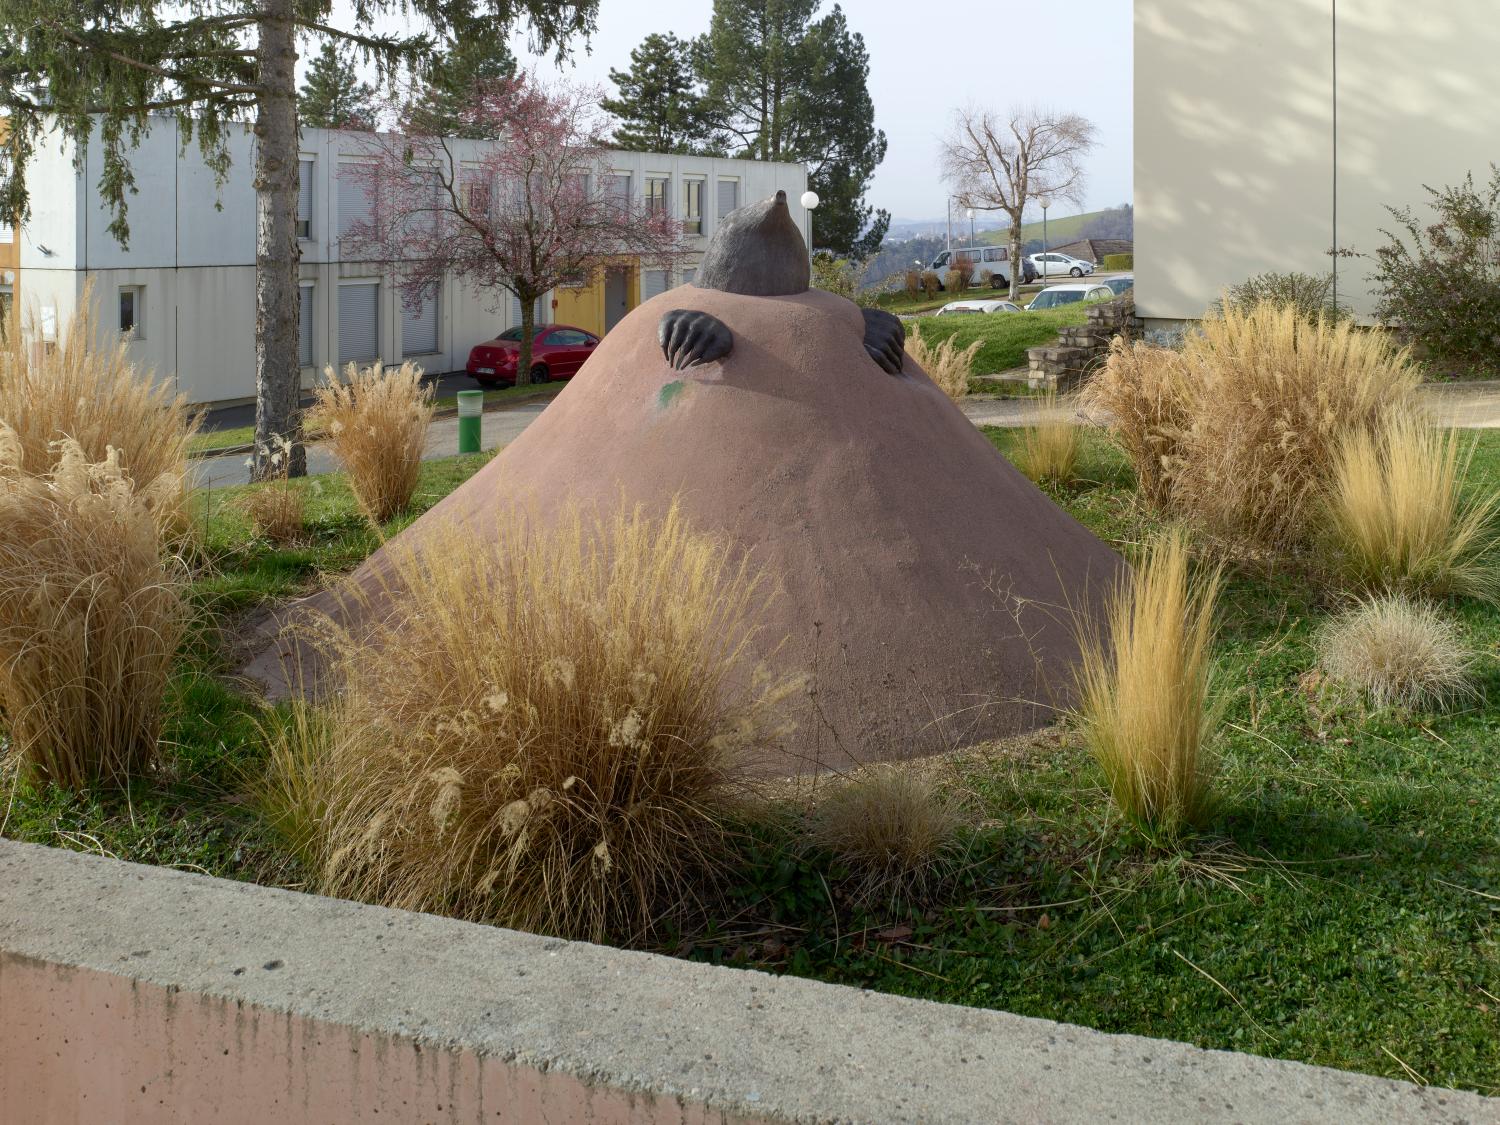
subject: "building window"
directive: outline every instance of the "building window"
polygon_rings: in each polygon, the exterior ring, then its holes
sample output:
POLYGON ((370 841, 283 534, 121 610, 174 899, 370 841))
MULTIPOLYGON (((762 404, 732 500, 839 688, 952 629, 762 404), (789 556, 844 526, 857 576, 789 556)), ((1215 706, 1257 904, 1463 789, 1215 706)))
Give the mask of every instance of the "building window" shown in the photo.
POLYGON ((313 160, 299 160, 298 202, 297 207, 296 232, 299 240, 309 240, 311 236, 311 227, 313 192, 314 164, 313 160))
POLYGON ((144 338, 144 286, 121 286, 118 295, 119 331, 123 334, 130 334, 137 338, 144 338))
MULTIPOLYGON (((519 327, 522 323, 522 307, 519 298, 513 295, 510 299, 510 326, 519 327)), ((536 328, 549 323, 549 318, 545 315, 544 304, 544 298, 538 298, 533 309, 533 323, 536 328)))
POLYGON ((646 206, 649 214, 670 214, 669 181, 667 177, 648 176, 646 180, 646 206))
POLYGON ((304 368, 312 367, 314 363, 313 344, 314 288, 313 284, 302 284, 299 289, 299 365, 304 368))
POLYGON ((729 214, 739 207, 739 179, 720 179, 717 183, 717 219, 722 222, 729 214))
POLYGON ((369 187, 368 174, 360 161, 341 161, 338 182, 338 233, 341 238, 348 236, 357 225, 369 223, 373 217, 373 203, 369 187))
POLYGON ((0 219, 0 244, 10 244, 14 242, 14 227, 11 221, 0 219))
POLYGON ((403 295, 402 306, 402 343, 404 356, 428 355, 438 353, 438 292, 435 285, 430 291, 424 292, 416 305, 408 304, 403 295))
POLYGON ((687 285, 692 284, 696 276, 696 268, 684 268, 682 276, 682 284, 687 285))
POLYGON ((362 281, 339 285, 338 355, 340 364, 375 360, 378 356, 378 325, 379 282, 362 281))
POLYGON ((688 234, 703 234, 703 199, 704 181, 700 179, 684 179, 685 203, 683 221, 684 232, 688 234))
POLYGON ((603 177, 604 198, 622 212, 628 210, 631 200, 631 177, 629 173, 614 173, 603 177))
POLYGON ((643 270, 642 275, 642 301, 648 300, 667 291, 669 274, 667 270, 643 270))
POLYGON ((489 174, 482 166, 466 165, 460 171, 462 206, 469 216, 486 216, 490 214, 492 194, 489 174))

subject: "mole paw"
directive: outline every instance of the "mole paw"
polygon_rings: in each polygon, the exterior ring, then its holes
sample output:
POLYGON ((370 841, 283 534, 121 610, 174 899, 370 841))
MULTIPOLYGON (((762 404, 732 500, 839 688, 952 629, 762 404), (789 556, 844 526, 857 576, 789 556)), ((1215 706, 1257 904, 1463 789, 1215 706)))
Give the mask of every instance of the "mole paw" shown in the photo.
POLYGON ((659 321, 658 338, 665 358, 673 368, 679 370, 720 359, 729 354, 733 345, 733 337, 727 326, 715 317, 705 312, 678 309, 666 312, 659 321))
POLYGON ((881 369, 891 374, 901 374, 904 362, 905 329, 899 318, 883 310, 867 308, 862 309, 865 327, 863 342, 868 354, 881 369))

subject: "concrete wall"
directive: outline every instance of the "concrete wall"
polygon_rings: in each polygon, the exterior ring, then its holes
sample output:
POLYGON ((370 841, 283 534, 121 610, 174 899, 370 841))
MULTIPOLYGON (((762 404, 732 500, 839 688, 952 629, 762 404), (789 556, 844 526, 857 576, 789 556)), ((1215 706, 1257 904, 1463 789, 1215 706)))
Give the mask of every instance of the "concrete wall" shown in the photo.
MULTIPOLYGON (((1420 6, 1397 0, 1224 0, 1136 0, 1135 174, 1136 292, 1140 314, 1146 318, 1180 319, 1200 317, 1225 286, 1266 271, 1327 273, 1335 264, 1326 251, 1336 246, 1369 253, 1384 241, 1378 231, 1392 224, 1384 205, 1424 205, 1423 186, 1458 182, 1470 169, 1484 179, 1500 153, 1500 99, 1494 88, 1495 59, 1500 57, 1500 31, 1493 0, 1455 0, 1420 6)), ((1367 318, 1374 308, 1366 261, 1347 259, 1338 263, 1340 300, 1367 318)))
POLYGON ((168 1123, 545 1122, 1100 1122, 1374 1123, 1500 1121, 1500 1102, 1456 1092, 1025 1018, 533 936, 0 840, 0 1121, 42 1125, 168 1123))
MULTIPOLYGON (((193 145, 182 152, 174 122, 162 119, 147 134, 131 159, 138 189, 128 200, 129 242, 123 247, 108 231, 111 214, 95 190, 102 167, 102 150, 91 144, 81 175, 73 164, 73 151, 54 137, 43 143, 27 172, 34 213, 24 232, 20 272, 28 287, 23 306, 50 309, 64 321, 75 311, 85 281, 92 281, 102 343, 114 333, 121 286, 140 286, 144 297, 144 330, 129 348, 139 368, 173 381, 192 402, 244 400, 254 395, 254 247, 253 138, 248 128, 232 129, 227 138, 232 164, 228 182, 218 186, 193 145)), ((344 261, 336 231, 339 160, 368 150, 368 136, 309 128, 301 134, 301 159, 312 162, 313 187, 310 237, 301 243, 301 277, 314 285, 313 364, 302 372, 308 385, 326 365, 338 362, 337 288, 340 280, 380 276, 379 345, 387 363, 407 358, 400 337, 399 287, 378 265, 344 261)), ((667 175, 674 212, 680 214, 684 176, 706 177, 704 233, 691 241, 692 267, 715 227, 714 186, 720 178, 739 178, 742 204, 787 189, 795 219, 810 233, 810 217, 799 202, 807 180, 804 166, 698 157, 616 152, 608 156, 609 171, 631 174, 633 195, 641 199, 646 175, 667 175)), ((470 348, 511 326, 510 300, 474 294, 450 277, 439 294, 439 352, 412 357, 433 373, 462 369, 470 348)), ((477 158, 485 143, 465 141, 455 145, 460 159, 477 158)), ((593 308, 573 297, 572 308, 593 308)))

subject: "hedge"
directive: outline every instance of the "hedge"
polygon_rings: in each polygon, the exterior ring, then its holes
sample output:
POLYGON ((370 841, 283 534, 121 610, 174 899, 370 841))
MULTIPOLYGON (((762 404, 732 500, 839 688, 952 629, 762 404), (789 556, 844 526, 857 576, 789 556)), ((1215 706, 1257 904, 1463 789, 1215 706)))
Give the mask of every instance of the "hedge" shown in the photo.
POLYGON ((1133 270, 1133 253, 1125 253, 1121 254, 1108 254, 1103 257, 1103 269, 1107 271, 1128 270, 1133 270))

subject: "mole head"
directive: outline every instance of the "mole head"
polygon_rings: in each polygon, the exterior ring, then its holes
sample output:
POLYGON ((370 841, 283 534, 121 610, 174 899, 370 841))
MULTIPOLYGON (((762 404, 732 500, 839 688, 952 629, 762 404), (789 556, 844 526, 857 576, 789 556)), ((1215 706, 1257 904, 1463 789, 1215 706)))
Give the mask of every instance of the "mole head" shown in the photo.
POLYGON ((746 295, 773 296, 807 292, 810 282, 810 267, 807 245, 788 208, 785 191, 778 190, 773 197, 741 207, 722 219, 706 250, 694 283, 698 287, 746 295))

